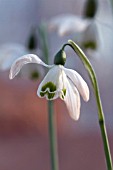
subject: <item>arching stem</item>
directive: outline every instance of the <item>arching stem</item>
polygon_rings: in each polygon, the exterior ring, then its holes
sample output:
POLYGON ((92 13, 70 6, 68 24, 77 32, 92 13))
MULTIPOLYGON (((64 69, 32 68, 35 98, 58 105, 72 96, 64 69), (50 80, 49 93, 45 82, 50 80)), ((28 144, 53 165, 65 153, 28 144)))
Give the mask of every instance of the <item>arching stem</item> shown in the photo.
POLYGON ((96 100, 98 111, 98 118, 101 132, 104 148, 105 155, 106 159, 107 169, 109 170, 113 170, 112 160, 110 150, 108 139, 105 123, 105 121, 102 105, 100 96, 99 89, 96 76, 95 71, 94 71, 92 66, 90 62, 86 56, 77 44, 76 44, 71 40, 69 40, 68 43, 63 45, 62 49, 63 51, 66 46, 70 46, 80 58, 88 73, 92 84, 96 100))

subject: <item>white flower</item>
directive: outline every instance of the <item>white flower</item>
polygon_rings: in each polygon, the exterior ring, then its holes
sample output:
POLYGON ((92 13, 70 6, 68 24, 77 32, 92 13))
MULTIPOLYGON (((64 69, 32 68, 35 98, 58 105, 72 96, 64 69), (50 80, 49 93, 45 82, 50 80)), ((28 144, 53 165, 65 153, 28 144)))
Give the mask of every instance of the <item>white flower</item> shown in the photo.
MULTIPOLYGON (((20 44, 16 43, 6 43, 8 44, 4 44, 0 46, 0 70, 4 71, 10 69, 10 68, 14 61, 23 55, 28 54, 30 51, 24 46, 20 44)), ((39 70, 39 68, 38 70, 35 64, 35 66, 33 65, 29 65, 29 68, 28 66, 23 69, 22 68, 21 74, 22 76, 26 76, 30 78, 32 78, 33 74, 40 73, 39 70)))
POLYGON ((28 51, 25 47, 20 44, 14 43, 6 43, 8 44, 4 44, 0 46, 0 70, 6 70, 10 69, 11 66, 14 61, 21 56, 27 54, 28 52, 28 51))
POLYGON ((92 20, 90 19, 83 18, 83 17, 70 14, 61 14, 63 15, 59 15, 50 20, 50 22, 48 24, 48 28, 51 30, 57 30, 57 31, 60 36, 69 35, 71 33, 82 32, 86 30, 89 25, 90 25, 92 20))
POLYGON ((14 62, 11 68, 9 78, 12 79, 17 75, 24 64, 33 63, 39 64, 44 66, 50 68, 50 69, 47 74, 44 78, 42 82, 40 84, 37 91, 37 95, 40 97, 46 97, 47 100, 53 100, 59 97, 64 101, 66 105, 70 115, 74 120, 78 120, 80 113, 80 99, 79 92, 85 101, 88 101, 89 99, 89 89, 86 83, 80 75, 75 71, 74 70, 65 68, 63 65, 48 65, 43 62, 39 57, 33 54, 29 54, 21 57, 14 62))
POLYGON ((97 56, 99 55, 98 52, 102 45, 102 41, 100 33, 98 29, 99 25, 97 20, 94 18, 88 18, 81 16, 74 15, 68 14, 61 14, 63 15, 59 15, 51 19, 49 23, 48 21, 48 28, 51 32, 52 31, 56 30, 59 36, 64 36, 72 34, 74 38, 74 39, 79 46, 85 51, 88 56, 97 56))
POLYGON ((91 56, 93 55, 94 57, 99 55, 95 54, 98 53, 100 52, 98 52, 100 48, 101 48, 103 43, 102 42, 101 36, 98 29, 98 24, 97 22, 93 20, 87 28, 81 35, 80 37, 80 34, 77 38, 79 39, 76 40, 79 46, 81 46, 82 49, 85 50, 86 54, 89 54, 87 55, 91 56))

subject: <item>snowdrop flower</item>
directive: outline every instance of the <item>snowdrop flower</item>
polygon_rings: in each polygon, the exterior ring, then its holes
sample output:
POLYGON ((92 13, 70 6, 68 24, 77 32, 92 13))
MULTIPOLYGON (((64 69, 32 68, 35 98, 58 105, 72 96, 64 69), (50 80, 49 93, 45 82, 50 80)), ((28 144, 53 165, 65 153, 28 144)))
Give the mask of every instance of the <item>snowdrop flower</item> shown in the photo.
MULTIPOLYGON (((13 62, 17 59, 23 55, 27 54, 31 51, 23 45, 16 43, 6 43, 8 44, 4 44, 0 46, 0 70, 2 71, 9 70, 13 62)), ((27 77, 33 79, 38 78, 39 74, 42 74, 42 76, 44 71, 43 70, 39 71, 39 69, 35 66, 37 65, 33 66, 35 65, 30 65, 21 70, 20 76, 21 74, 23 77, 27 77)))
POLYGON ((23 45, 15 43, 6 43, 8 44, 4 44, 0 46, 0 70, 4 70, 2 71, 10 69, 11 66, 14 61, 21 56, 28 53, 27 47, 26 49, 23 45))
POLYGON ((81 45, 81 47, 87 54, 91 54, 92 55, 93 53, 97 53, 100 48, 102 47, 103 43, 103 41, 100 34, 99 30, 99 26, 97 22, 96 21, 92 21, 92 22, 87 28, 81 35, 82 36, 78 36, 77 38, 77 42, 80 47, 81 45))
POLYGON ((54 61, 54 65, 48 65, 43 62, 37 55, 32 54, 28 54, 21 57, 14 62, 12 66, 10 71, 9 78, 12 79, 17 75, 24 64, 33 63, 39 64, 49 68, 49 70, 47 74, 44 78, 42 82, 40 84, 37 91, 37 95, 42 98, 44 97, 48 100, 53 100, 58 98, 59 97, 64 101, 66 105, 70 115, 74 120, 78 120, 80 113, 80 97, 79 93, 80 93, 84 100, 87 101, 89 100, 89 89, 86 83, 80 75, 75 71, 74 70, 65 68, 64 66, 66 58, 66 55, 64 51, 60 50, 56 55, 54 61), (61 60, 57 60, 60 56, 61 60))
POLYGON ((99 24, 98 21, 91 18, 85 18, 81 16, 69 15, 59 15, 51 20, 48 24, 48 29, 51 31, 57 30, 59 36, 67 36, 71 35, 76 42, 83 50, 87 55, 88 57, 92 56, 90 57, 98 58, 99 54, 99 50, 103 45, 103 40, 100 34, 99 28, 99 24))
POLYGON ((87 0, 84 7, 83 14, 84 15, 80 16, 69 14, 62 14, 52 18, 48 23, 48 29, 51 31, 57 31, 58 35, 61 36, 71 35, 75 37, 74 38, 77 44, 84 50, 90 54, 99 48, 100 48, 101 40, 100 35, 98 29, 98 22, 95 18, 98 6, 97 0, 87 0))
POLYGON ((60 36, 70 35, 68 34, 72 33, 80 33, 86 30, 87 28, 91 23, 90 19, 84 18, 83 17, 70 14, 61 14, 63 15, 59 15, 51 19, 49 23, 48 22, 48 27, 50 31, 52 31, 56 30, 60 36))
POLYGON ((60 36, 69 35, 71 33, 81 33, 87 30, 87 28, 91 25, 94 20, 94 18, 96 14, 98 6, 97 0, 87 0, 84 6, 83 13, 83 14, 84 15, 80 16, 69 14, 62 14, 57 16, 50 20, 50 22, 48 24, 49 29, 52 30, 57 30, 57 31, 60 36))
MULTIPOLYGON (((26 46, 16 43, 10 43, 4 44, 0 46, 0 70, 4 70, 3 71, 10 69, 11 66, 14 61, 23 55, 27 54, 31 52, 33 53, 37 53, 37 41, 36 32, 34 28, 31 33, 27 42, 27 45, 26 46)), ((20 76, 21 75, 25 77, 27 77, 31 79, 37 79, 39 76, 44 74, 44 70, 41 69, 40 72, 36 64, 35 66, 31 64, 28 66, 21 70, 20 76)), ((41 52, 38 48, 38 53, 42 54, 41 53, 41 52)))

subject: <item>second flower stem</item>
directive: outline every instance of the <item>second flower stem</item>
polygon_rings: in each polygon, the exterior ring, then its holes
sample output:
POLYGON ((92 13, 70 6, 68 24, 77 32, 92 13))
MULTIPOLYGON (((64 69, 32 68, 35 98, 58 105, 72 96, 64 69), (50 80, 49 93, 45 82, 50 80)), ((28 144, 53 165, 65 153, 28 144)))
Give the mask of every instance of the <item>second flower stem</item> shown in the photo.
MULTIPOLYGON (((48 127, 49 135, 50 149, 51 165, 51 170, 58 170, 58 160, 57 145, 57 141, 56 137, 57 139, 56 128, 56 124, 54 111, 53 107, 54 107, 53 103, 54 105, 53 101, 48 101, 48 123, 49 129, 48 127)), ((43 55, 45 57, 45 61, 48 65, 49 63, 49 54, 48 39, 46 28, 46 25, 43 23, 42 23, 39 28, 39 32, 41 39, 41 44, 43 55)))
POLYGON ((51 163, 51 170, 58 170, 58 161, 57 146, 56 132, 56 128, 55 115, 53 111, 53 101, 48 101, 48 115, 49 113, 48 117, 49 121, 48 119, 49 123, 49 131, 50 145, 50 149, 51 163))

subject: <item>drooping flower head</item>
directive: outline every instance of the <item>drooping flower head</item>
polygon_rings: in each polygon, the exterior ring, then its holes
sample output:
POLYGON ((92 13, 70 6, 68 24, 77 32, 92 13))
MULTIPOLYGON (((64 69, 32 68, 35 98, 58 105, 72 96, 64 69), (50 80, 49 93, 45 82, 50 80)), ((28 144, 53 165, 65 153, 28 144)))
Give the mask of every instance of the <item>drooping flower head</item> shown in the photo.
MULTIPOLYGON (((26 46, 18 43, 10 43, 2 44, 0 47, 0 70, 2 71, 9 70, 13 62, 13 61, 17 59, 23 55, 27 54, 31 52, 33 53, 37 53, 37 41, 36 32, 34 28, 31 32, 30 37, 29 35, 28 39, 26 43, 26 46)), ((34 66, 30 65, 30 66, 21 71, 21 75, 26 76, 29 78, 33 79, 37 79, 38 78, 40 74, 39 69, 38 70, 36 66, 34 66)), ((40 51, 38 48, 38 53, 40 53, 40 51)))
POLYGON ((57 16, 52 18, 48 23, 48 26, 50 30, 57 30, 57 31, 60 36, 69 35, 71 33, 80 33, 86 31, 89 26, 93 23, 95 16, 97 12, 98 5, 97 0, 86 0, 86 2, 83 9, 83 15, 81 16, 70 14, 65 14, 57 15, 57 16))
POLYGON ((55 31, 57 32, 59 36, 64 36, 69 35, 73 36, 73 37, 79 46, 86 52, 94 53, 100 46, 101 44, 101 40, 100 33, 98 29, 98 22, 95 18, 96 14, 97 14, 98 4, 97 0, 86 0, 86 2, 83 9, 83 15, 81 16, 76 15, 72 14, 61 14, 54 17, 48 22, 48 29, 51 31, 55 31))
POLYGON ((48 100, 53 100, 59 97, 61 99, 65 102, 66 105, 70 115, 74 120, 78 120, 80 113, 80 97, 79 93, 80 93, 84 100, 87 101, 89 100, 89 89, 86 83, 80 75, 75 71, 74 70, 65 68, 64 66, 66 59, 66 55, 64 51, 65 50, 60 50, 56 55, 54 61, 54 65, 48 65, 43 62, 37 55, 32 54, 28 54, 21 57, 14 62, 11 68, 9 78, 12 79, 17 75, 24 64, 33 63, 39 64, 49 68, 49 70, 47 74, 44 78, 42 82, 40 84, 37 91, 37 95, 42 98, 44 97, 48 100))

